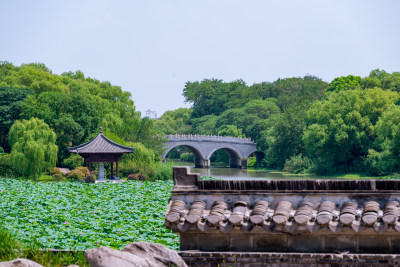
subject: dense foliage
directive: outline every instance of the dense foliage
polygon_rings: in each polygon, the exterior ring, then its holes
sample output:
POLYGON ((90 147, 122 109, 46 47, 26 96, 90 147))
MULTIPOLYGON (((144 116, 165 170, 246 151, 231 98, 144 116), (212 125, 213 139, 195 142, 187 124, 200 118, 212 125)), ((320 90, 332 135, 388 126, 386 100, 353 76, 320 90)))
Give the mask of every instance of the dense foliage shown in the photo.
POLYGON ((70 156, 67 148, 87 142, 98 133, 98 127, 101 126, 111 134, 121 140, 135 144, 141 144, 153 154, 155 162, 162 152, 164 139, 160 137, 160 133, 154 126, 154 121, 147 118, 141 118, 140 113, 136 111, 130 93, 122 90, 119 86, 115 86, 108 82, 103 82, 86 76, 80 71, 64 73, 60 75, 55 74, 43 64, 24 64, 19 67, 7 62, 0 62, 0 145, 7 153, 11 153, 11 147, 7 141, 12 124, 19 119, 26 119, 37 118, 42 120, 56 133, 56 144, 58 148, 57 165, 68 167, 75 167, 80 161, 75 158, 64 161, 70 156))
POLYGON ((0 140, 0 147, 5 150, 10 151, 8 140, 8 132, 15 120, 19 120, 22 108, 22 104, 27 96, 33 94, 33 90, 26 88, 7 87, 3 86, 4 87, 0 87, 0 140))
POLYGON ((144 241, 160 243, 176 250, 179 246, 179 237, 164 227, 164 215, 173 184, 171 181, 147 182, 132 181, 116 184, 105 183, 93 184, 67 182, 63 183, 35 183, 16 180, 0 179, 0 225, 13 233, 18 240, 26 243, 37 242, 41 248, 68 249, 84 250, 102 245, 119 249, 131 242, 144 241))
POLYGON ((230 82, 214 79, 186 83, 183 92, 186 102, 192 104, 192 108, 166 112, 155 125, 166 134, 189 134, 226 135, 251 138, 257 142, 260 151, 264 152, 263 164, 268 167, 288 170, 294 172, 314 172, 321 174, 339 172, 365 171, 375 175, 384 175, 400 171, 400 164, 398 160, 400 153, 400 145, 398 124, 399 120, 400 88, 400 72, 388 73, 382 70, 373 70, 367 78, 350 75, 333 79, 332 83, 327 83, 316 77, 308 75, 302 78, 279 79, 271 83, 263 82, 248 86, 241 80, 230 82))

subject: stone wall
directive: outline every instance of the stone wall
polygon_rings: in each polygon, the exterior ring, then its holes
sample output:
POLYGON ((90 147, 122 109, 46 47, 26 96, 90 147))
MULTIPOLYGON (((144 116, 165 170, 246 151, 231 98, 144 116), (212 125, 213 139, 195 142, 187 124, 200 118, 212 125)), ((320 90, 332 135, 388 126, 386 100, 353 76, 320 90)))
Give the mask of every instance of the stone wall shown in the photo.
POLYGON ((400 239, 398 233, 389 232, 382 235, 378 234, 374 231, 368 231, 358 234, 349 231, 338 234, 335 234, 329 231, 322 233, 314 234, 310 233, 293 235, 284 233, 266 233, 261 229, 257 229, 249 233, 244 233, 239 230, 234 230, 227 234, 224 234, 218 231, 210 231, 206 233, 202 233, 198 231, 191 231, 180 233, 181 250, 218 251, 255 252, 321 252, 329 253, 336 252, 368 253, 400 253, 400 239))
POLYGON ((295 253, 241 252, 212 252, 190 251, 181 251, 180 255, 187 264, 188 266, 219 267, 248 267, 281 266, 279 267, 292 266, 338 266, 356 267, 363 266, 400 266, 400 255, 386 254, 352 254, 348 253, 344 254, 330 253, 295 253))
POLYGON ((400 181, 374 180, 357 181, 341 180, 316 180, 226 181, 200 181, 200 175, 190 174, 188 167, 175 167, 174 172, 174 187, 166 215, 165 225, 181 236, 181 250, 256 252, 322 252, 326 253, 339 252, 364 253, 400 253, 400 224, 399 220, 400 198, 400 181))

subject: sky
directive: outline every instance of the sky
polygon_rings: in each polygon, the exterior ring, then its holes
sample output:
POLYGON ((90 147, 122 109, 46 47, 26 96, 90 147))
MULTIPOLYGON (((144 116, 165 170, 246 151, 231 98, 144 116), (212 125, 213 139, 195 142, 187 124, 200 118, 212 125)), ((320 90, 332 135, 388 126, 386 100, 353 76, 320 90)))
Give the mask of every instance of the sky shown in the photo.
POLYGON ((10 1, 0 0, 0 61, 8 61, 16 65, 34 62, 44 63, 56 74, 80 70, 87 76, 121 86, 123 90, 131 92, 137 110, 143 112, 148 109, 156 111, 159 116, 165 111, 191 106, 183 100, 182 91, 186 82, 215 78, 230 81, 242 79, 249 85, 265 81, 272 82, 278 78, 297 77, 312 74, 328 82, 336 77, 348 75, 367 76, 371 70, 378 68, 389 72, 400 71, 400 1, 337 0, 271 1, 200 0, 196 1, 160 0, 133 1, 75 0, 64 1, 20 0, 10 1))

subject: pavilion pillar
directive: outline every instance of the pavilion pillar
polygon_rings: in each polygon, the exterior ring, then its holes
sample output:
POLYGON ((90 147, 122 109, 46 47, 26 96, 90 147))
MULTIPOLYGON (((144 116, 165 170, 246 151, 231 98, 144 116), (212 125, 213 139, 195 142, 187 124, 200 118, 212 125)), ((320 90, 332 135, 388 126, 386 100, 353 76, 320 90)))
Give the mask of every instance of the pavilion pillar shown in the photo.
POLYGON ((91 161, 89 156, 88 163, 88 167, 90 174, 91 172, 91 161))
POLYGON ((115 163, 111 161, 110 164, 111 162, 111 174, 110 179, 113 179, 113 163, 115 163))
POLYGON ((104 180, 104 163, 102 162, 98 164, 98 180, 104 180))
POLYGON ((117 156, 116 163, 116 177, 119 177, 119 173, 118 164, 118 158, 117 156))

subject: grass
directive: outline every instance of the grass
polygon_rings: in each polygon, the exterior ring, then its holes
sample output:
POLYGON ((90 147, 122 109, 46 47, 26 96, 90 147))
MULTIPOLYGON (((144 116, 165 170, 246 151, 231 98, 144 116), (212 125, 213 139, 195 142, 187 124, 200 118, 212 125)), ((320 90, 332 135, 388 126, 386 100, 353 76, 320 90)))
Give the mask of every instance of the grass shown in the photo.
POLYGON ((88 262, 87 262, 83 252, 70 252, 56 253, 52 251, 44 251, 33 245, 28 246, 18 241, 10 234, 8 230, 0 229, 0 262, 5 261, 9 261, 18 258, 25 258, 36 262, 44 266, 65 266, 74 264, 78 265, 82 267, 89 266, 88 262))

